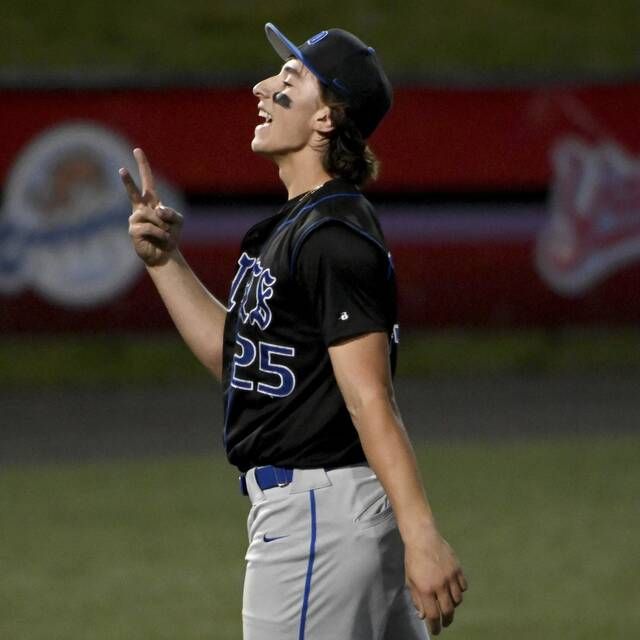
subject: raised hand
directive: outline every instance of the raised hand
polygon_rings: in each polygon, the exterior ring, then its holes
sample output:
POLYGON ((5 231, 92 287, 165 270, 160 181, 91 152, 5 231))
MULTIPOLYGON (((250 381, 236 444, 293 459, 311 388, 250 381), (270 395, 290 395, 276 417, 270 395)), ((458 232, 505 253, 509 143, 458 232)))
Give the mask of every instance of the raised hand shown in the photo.
POLYGON ((405 547, 405 573, 414 604, 421 618, 426 619, 432 635, 438 635, 443 627, 449 626, 453 621, 455 607, 462 603, 463 593, 469 586, 453 550, 435 529, 426 532, 423 540, 417 545, 409 545, 405 547))
POLYGON ((162 205, 157 195, 152 172, 144 152, 139 148, 135 148, 134 154, 137 164, 142 186, 141 192, 126 168, 121 168, 119 172, 132 205, 132 213, 129 219, 129 232, 136 252, 147 266, 158 266, 167 262, 171 255, 177 248, 181 230, 183 218, 181 214, 174 210, 162 205))

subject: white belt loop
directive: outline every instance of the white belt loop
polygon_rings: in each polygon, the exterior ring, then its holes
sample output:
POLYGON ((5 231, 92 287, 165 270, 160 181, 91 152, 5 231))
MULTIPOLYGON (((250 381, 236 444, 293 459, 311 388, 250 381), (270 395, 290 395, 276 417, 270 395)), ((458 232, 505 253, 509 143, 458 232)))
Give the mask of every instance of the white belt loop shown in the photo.
POLYGON ((290 494, 301 493, 314 489, 318 489, 331 486, 332 483, 325 469, 320 468, 314 469, 294 469, 293 478, 290 487, 290 494))
POLYGON ((264 493, 257 483, 255 475, 255 467, 250 469, 246 472, 245 479, 247 488, 247 492, 251 502, 253 504, 266 500, 264 493))

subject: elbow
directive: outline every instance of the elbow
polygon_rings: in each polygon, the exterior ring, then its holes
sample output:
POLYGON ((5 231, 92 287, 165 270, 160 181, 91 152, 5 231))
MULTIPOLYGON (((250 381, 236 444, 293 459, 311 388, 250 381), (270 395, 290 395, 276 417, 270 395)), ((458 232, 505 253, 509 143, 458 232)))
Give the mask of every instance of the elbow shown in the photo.
POLYGON ((392 388, 382 387, 380 388, 367 390, 347 399, 345 403, 353 423, 359 432, 363 425, 370 423, 373 416, 378 416, 391 413, 395 415, 395 400, 392 388))

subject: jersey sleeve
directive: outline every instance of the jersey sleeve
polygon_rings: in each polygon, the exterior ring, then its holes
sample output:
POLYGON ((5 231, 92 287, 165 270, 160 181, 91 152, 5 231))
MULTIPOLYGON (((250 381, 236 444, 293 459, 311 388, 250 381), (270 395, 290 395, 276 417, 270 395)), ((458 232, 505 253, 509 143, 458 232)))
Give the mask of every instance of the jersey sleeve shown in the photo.
POLYGON ((304 240, 295 265, 296 280, 306 294, 306 301, 319 324, 325 343, 329 346, 339 341, 365 333, 376 331, 389 331, 393 323, 394 293, 392 282, 393 274, 388 254, 379 246, 342 223, 325 223, 304 240))

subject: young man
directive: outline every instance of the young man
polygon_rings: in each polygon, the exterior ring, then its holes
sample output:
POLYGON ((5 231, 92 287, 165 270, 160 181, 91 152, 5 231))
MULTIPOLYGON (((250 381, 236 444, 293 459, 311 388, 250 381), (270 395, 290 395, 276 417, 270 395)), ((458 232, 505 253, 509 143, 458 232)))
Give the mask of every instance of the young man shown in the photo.
POLYGON ((260 82, 253 89, 263 123, 256 127, 251 149, 275 162, 290 199, 276 215, 261 222, 246 233, 226 308, 197 279, 178 251, 181 214, 162 206, 155 192, 150 168, 141 150, 134 150, 142 181, 142 194, 124 168, 120 171, 133 205, 129 228, 136 252, 142 258, 179 331, 196 356, 223 382, 225 401, 224 442, 229 460, 242 471, 241 486, 252 501, 243 606, 244 640, 360 639, 413 640, 427 638, 424 617, 434 635, 451 623, 467 583, 454 553, 438 532, 420 480, 415 458, 395 403, 392 383, 397 337, 394 268, 376 217, 358 188, 375 174, 376 162, 365 141, 391 106, 391 88, 374 51, 348 32, 336 29, 323 31, 297 48, 272 24, 266 24, 267 37, 284 62, 279 73, 260 82))

